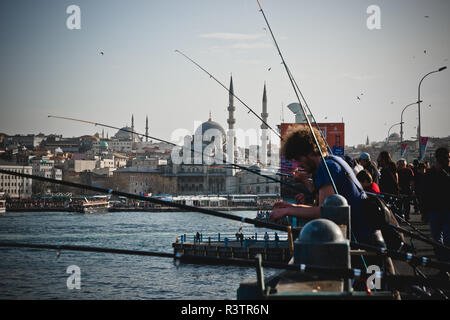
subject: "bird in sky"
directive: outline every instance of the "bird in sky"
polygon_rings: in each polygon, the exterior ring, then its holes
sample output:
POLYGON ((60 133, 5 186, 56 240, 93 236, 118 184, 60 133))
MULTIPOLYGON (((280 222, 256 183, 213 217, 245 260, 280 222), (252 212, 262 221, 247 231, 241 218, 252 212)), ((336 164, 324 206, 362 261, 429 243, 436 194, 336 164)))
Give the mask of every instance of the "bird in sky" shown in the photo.
POLYGON ((427 50, 424 50, 424 54, 428 53, 427 52, 427 50))
POLYGON ((359 100, 361 100, 359 96, 355 97, 359 100))
POLYGON ((101 53, 99 54, 104 55, 104 52, 102 51, 99 52, 101 53))
POLYGON ((423 16, 426 18, 429 18, 429 16, 427 15, 423 16))
POLYGON ((269 67, 268 70, 269 72, 271 69, 271 67, 269 67))

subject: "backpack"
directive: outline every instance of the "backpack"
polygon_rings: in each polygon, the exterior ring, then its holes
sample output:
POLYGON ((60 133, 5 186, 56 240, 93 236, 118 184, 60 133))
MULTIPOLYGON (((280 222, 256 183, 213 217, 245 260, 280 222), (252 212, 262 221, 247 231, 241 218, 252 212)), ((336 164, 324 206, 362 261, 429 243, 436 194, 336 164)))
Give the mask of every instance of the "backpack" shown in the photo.
POLYGON ((380 230, 382 234, 386 244, 387 248, 393 250, 398 250, 402 247, 405 242, 404 236, 402 233, 391 227, 389 225, 399 226, 398 222, 390 208, 388 208, 386 204, 380 197, 374 196, 369 195, 367 198, 362 200, 362 209, 366 216, 366 220, 370 227, 380 230))

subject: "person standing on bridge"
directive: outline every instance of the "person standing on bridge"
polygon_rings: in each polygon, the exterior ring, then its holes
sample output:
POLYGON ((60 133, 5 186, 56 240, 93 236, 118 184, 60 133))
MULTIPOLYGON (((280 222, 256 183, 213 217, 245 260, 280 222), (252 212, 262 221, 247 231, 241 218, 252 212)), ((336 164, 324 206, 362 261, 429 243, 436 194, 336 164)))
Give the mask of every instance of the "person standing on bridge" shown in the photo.
POLYGON ((405 217, 406 221, 410 219, 410 213, 411 201, 413 193, 414 187, 414 174, 412 170, 407 166, 405 159, 401 159, 397 161, 398 176, 399 192, 403 197, 401 201, 402 213, 405 217))
POLYGON ((390 195, 398 196, 399 189, 398 182, 398 178, 397 167, 395 163, 392 159, 390 153, 387 151, 381 151, 377 159, 378 167, 381 167, 380 174, 379 186, 382 193, 392 194, 390 195))
POLYGON ((378 169, 376 165, 371 159, 370 154, 366 153, 362 153, 359 157, 359 161, 363 168, 369 172, 372 178, 372 181, 378 185, 379 183, 379 173, 378 169))
MULTIPOLYGON (((450 248, 450 179, 449 156, 449 150, 445 146, 437 149, 435 153, 436 163, 434 167, 429 170, 426 175, 423 191, 423 202, 424 209, 427 213, 429 219, 431 235, 434 240, 450 248)), ((450 263, 450 250, 435 247, 435 250, 437 259, 445 262, 450 263)))

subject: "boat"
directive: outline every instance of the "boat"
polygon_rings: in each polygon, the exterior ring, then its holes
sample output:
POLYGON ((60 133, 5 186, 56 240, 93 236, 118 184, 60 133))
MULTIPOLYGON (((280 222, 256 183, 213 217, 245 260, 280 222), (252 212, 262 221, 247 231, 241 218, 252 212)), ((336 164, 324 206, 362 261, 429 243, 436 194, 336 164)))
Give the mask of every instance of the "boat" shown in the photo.
POLYGON ((0 214, 5 213, 6 211, 6 199, 3 199, 4 195, 4 192, 0 192, 0 214))
POLYGON ((70 205, 71 211, 79 213, 88 214, 106 213, 109 212, 110 204, 109 200, 109 196, 98 195, 90 197, 85 197, 82 199, 76 199, 72 201, 70 205))

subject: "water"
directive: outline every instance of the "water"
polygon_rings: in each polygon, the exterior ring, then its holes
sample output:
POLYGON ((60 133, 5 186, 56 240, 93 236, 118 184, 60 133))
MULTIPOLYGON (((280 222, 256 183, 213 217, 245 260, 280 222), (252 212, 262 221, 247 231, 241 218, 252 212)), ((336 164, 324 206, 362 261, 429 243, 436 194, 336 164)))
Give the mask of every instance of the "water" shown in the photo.
MULTIPOLYGON (((246 278, 256 278, 255 268, 194 265, 175 265, 173 259, 164 258, 98 253, 63 251, 57 260, 55 250, 0 248, 0 299, 187 299, 236 299, 236 291, 240 282, 246 278), (67 280, 70 275, 66 271, 70 265, 77 265, 81 271, 81 289, 68 289, 67 280)), ((51 213, 8 213, 0 216, 0 241, 58 245, 78 245, 165 252, 173 253, 172 244, 179 235, 186 233, 188 240, 197 232, 216 236, 219 231, 222 238, 227 234, 234 234, 242 225, 245 236, 250 236, 257 232, 260 240, 266 230, 238 222, 191 212, 116 212, 98 215, 85 215, 53 212, 51 213)), ((234 214, 251 218, 256 216, 255 211, 241 211, 234 214)), ((269 276, 277 272, 267 269, 264 275, 269 276)))

